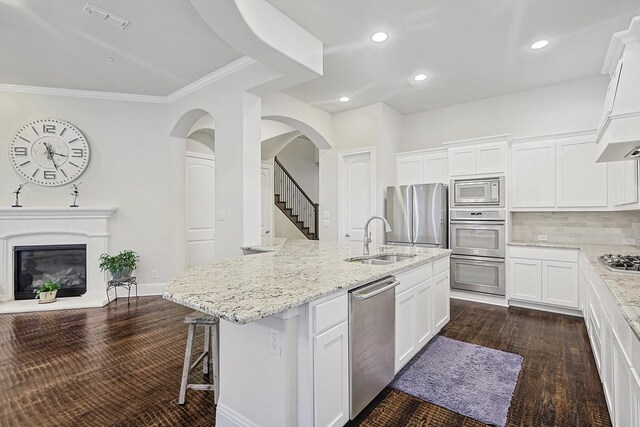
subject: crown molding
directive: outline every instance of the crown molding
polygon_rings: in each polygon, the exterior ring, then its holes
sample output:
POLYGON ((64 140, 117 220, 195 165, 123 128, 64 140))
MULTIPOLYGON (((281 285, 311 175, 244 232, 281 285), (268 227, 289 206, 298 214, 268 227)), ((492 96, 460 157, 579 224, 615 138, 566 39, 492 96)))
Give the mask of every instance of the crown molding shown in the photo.
POLYGON ((153 103, 166 103, 166 97, 162 96, 144 95, 123 93, 82 90, 33 86, 29 86, 6 84, 0 84, 0 92, 10 92, 40 95, 64 96, 69 97, 97 99, 123 101, 153 103))
POLYGON ((214 82, 232 74, 257 62, 255 59, 245 56, 240 58, 187 85, 180 89, 179 89, 165 97, 167 102, 169 103, 188 95, 214 82))
POLYGON ((529 136, 514 138, 511 141, 512 144, 534 141, 538 141, 558 139, 577 138, 581 137, 590 138, 595 142, 595 138, 597 133, 597 129, 590 129, 586 130, 582 130, 566 132, 558 133, 529 136))
POLYGON ((605 59, 601 73, 612 75, 622 54, 625 45, 633 42, 640 41, 640 16, 637 16, 632 19, 629 29, 619 32, 613 34, 605 59))
POLYGON ((137 94, 84 90, 21 85, 5 84, 0 84, 0 92, 8 92, 41 95, 63 96, 70 97, 146 103, 167 104, 192 93, 214 82, 230 75, 240 70, 257 62, 252 58, 245 56, 228 64, 166 96, 145 95, 137 94))
POLYGON ((511 135, 507 134, 503 135, 499 135, 476 138, 464 140, 444 142, 442 146, 463 145, 478 144, 494 142, 509 142, 511 139, 511 135))

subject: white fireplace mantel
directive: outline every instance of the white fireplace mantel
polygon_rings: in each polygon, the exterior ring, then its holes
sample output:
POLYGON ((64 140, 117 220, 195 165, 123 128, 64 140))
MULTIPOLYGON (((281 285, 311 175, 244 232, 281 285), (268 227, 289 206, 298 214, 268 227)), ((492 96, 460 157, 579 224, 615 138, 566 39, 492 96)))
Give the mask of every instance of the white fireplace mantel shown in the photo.
POLYGON ((23 208, 0 208, 0 312, 13 312, 68 308, 99 307, 106 303, 106 278, 104 273, 100 272, 98 257, 109 250, 109 221, 116 208, 23 208), (34 300, 14 300, 13 265, 13 249, 17 246, 44 245, 58 245, 61 244, 85 244, 87 249, 87 292, 81 297, 62 298, 52 304, 39 304, 34 300))

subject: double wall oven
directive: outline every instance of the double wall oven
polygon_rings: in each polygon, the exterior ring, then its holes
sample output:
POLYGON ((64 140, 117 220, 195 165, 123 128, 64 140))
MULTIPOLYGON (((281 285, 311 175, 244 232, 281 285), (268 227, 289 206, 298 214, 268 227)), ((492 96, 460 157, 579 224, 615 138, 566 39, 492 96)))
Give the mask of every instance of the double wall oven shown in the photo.
POLYGON ((505 225, 506 211, 500 207, 504 206, 504 191, 503 178, 452 181, 451 186, 454 190, 454 196, 451 201, 450 222, 451 278, 451 288, 505 296, 505 279, 506 229, 505 225))

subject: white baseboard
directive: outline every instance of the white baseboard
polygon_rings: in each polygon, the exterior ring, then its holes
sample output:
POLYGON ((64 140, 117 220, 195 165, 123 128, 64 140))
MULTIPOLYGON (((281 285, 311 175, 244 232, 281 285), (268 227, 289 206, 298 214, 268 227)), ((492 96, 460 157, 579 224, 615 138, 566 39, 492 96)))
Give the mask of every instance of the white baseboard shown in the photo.
MULTIPOLYGON (((164 287, 167 283, 142 283, 138 285, 138 296, 158 296, 162 295, 164 287)), ((117 288, 117 298, 127 298, 128 293, 126 288, 117 288)), ((135 297, 135 287, 132 287, 131 291, 131 295, 135 297)))
POLYGON ((259 427, 259 425, 248 419, 231 408, 225 405, 219 401, 216 407, 216 418, 215 423, 216 427, 259 427))
POLYGON ((521 301, 510 300, 509 303, 510 306, 518 307, 536 310, 549 312, 568 315, 579 317, 584 317, 580 310, 546 305, 529 302, 521 301))
POLYGON ((450 297, 454 299, 458 299, 463 300, 488 304, 500 306, 504 307, 508 307, 508 303, 505 296, 498 296, 487 294, 483 294, 475 292, 468 292, 460 290, 450 289, 450 297))

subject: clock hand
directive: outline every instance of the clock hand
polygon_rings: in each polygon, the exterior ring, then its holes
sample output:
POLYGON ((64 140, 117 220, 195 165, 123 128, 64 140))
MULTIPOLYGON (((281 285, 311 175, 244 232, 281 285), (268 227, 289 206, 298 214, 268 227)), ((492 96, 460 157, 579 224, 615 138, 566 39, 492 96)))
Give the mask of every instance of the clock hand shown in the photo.
POLYGON ((56 170, 58 170, 58 167, 54 159, 53 160, 53 155, 54 153, 50 145, 45 142, 44 144, 46 148, 47 152, 47 156, 49 160, 51 160, 56 170))

